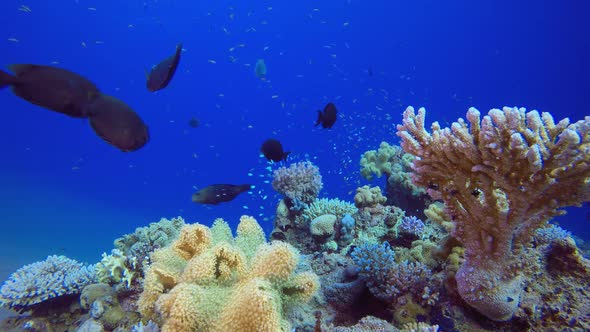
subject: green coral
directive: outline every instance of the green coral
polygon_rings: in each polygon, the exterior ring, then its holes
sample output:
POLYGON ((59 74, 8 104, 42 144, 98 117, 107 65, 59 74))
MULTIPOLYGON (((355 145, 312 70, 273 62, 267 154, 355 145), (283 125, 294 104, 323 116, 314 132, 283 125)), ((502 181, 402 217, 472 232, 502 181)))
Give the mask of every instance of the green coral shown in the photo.
POLYGON ((180 217, 177 217, 170 220, 163 217, 159 222, 150 223, 148 226, 137 228, 133 234, 127 234, 122 237, 115 240, 114 242, 115 248, 119 249, 124 255, 137 257, 141 260, 145 258, 144 256, 147 255, 155 249, 164 247, 168 245, 177 238, 181 228, 185 223, 184 219, 180 217))
POLYGON ((400 146, 391 145, 386 142, 382 142, 377 150, 370 150, 365 152, 361 157, 360 163, 361 169, 361 175, 368 180, 373 180, 374 176, 380 177, 386 175, 389 186, 393 188, 402 188, 416 196, 424 193, 424 189, 416 186, 412 183, 411 176, 411 165, 414 158, 411 154, 404 153, 400 146))
POLYGON ((310 221, 322 215, 329 214, 335 215, 339 220, 346 214, 354 214, 357 210, 354 204, 338 199, 331 199, 323 198, 321 199, 317 199, 312 203, 307 206, 304 210, 302 214, 303 218, 307 221, 310 221))
POLYGON ((328 237, 334 234, 335 229, 334 228, 337 218, 334 214, 325 214, 318 217, 314 218, 310 224, 310 231, 312 235, 322 237, 328 237))

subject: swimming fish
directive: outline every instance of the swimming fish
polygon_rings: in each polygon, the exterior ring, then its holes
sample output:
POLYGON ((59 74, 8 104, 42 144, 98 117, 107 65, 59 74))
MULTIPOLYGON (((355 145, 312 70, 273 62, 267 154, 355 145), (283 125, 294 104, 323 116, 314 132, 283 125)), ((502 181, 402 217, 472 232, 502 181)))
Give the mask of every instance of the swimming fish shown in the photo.
POLYGON ((200 190, 192 195, 192 201, 195 203, 216 205, 223 202, 227 202, 233 200, 240 194, 251 189, 252 185, 248 184, 241 185, 223 184, 215 184, 206 187, 200 190))
POLYGON ((165 88, 170 82, 177 68, 179 63, 182 50, 182 43, 179 43, 176 47, 175 54, 162 61, 158 65, 154 66, 149 74, 146 74, 147 81, 146 86, 149 91, 154 92, 165 88))
POLYGON ((97 135, 110 144, 118 148, 124 152, 134 151, 139 149, 145 145, 149 140, 149 135, 148 128, 140 117, 126 104, 120 100, 114 97, 102 94, 85 108, 89 118, 91 126, 97 135))
POLYGON ((15 64, 8 67, 15 75, 10 74, 0 70, 0 88, 11 86, 14 94, 19 97, 35 105, 76 118, 85 118, 84 108, 89 102, 100 94, 99 89, 92 82, 78 74, 67 70, 55 67, 31 64, 15 64))
POLYGON ((261 151, 267 159, 267 160, 277 162, 281 161, 286 159, 290 152, 285 152, 280 141, 273 139, 269 139, 262 143, 261 151))
POLYGON ((262 80, 266 80, 267 70, 267 68, 263 59, 259 59, 256 61, 255 68, 255 72, 256 76, 262 80))
POLYGON ((190 127, 195 128, 199 127, 200 125, 200 120, 198 118, 194 117, 192 117, 189 121, 188 123, 190 127))
POLYGON ((323 114, 321 110, 316 111, 318 112, 318 117, 314 126, 318 126, 321 122, 323 128, 330 128, 333 126, 337 119, 337 110, 334 104, 333 103, 329 103, 324 107, 323 114))

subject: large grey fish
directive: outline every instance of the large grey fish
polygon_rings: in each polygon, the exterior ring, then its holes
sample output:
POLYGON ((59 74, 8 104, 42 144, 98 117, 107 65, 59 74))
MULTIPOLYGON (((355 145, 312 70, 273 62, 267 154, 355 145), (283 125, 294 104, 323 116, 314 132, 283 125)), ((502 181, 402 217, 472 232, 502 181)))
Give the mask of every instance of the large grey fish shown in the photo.
POLYGON ((84 107, 101 93, 99 89, 90 81, 80 75, 67 70, 55 67, 49 66, 30 64, 14 64, 7 67, 15 74, 13 75, 0 70, 0 88, 11 86, 14 94, 23 99, 31 103, 72 117, 83 118, 87 116, 84 112, 84 107))
POLYGON ((205 204, 209 204, 216 205, 222 202, 227 202, 232 200, 242 193, 251 189, 252 185, 248 184, 241 185, 223 184, 214 184, 216 185, 211 185, 204 188, 192 195, 192 201, 196 203, 205 204))
POLYGON ((102 94, 86 107, 85 110, 88 115, 91 126, 97 135, 110 144, 125 152, 134 151, 144 146, 149 140, 149 135, 148 128, 140 117, 126 104, 120 100, 114 97, 102 94))
POLYGON ((179 43, 176 48, 175 54, 162 61, 158 65, 154 66, 149 74, 147 74, 147 81, 146 86, 149 91, 154 92, 162 89, 166 87, 170 82, 177 68, 179 63, 182 50, 182 43, 179 43))

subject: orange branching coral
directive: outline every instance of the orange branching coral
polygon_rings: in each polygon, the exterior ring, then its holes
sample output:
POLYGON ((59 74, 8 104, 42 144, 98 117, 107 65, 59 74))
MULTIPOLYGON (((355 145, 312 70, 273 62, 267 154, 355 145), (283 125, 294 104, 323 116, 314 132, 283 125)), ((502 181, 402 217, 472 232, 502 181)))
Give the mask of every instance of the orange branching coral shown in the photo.
POLYGON ((424 127, 425 111, 422 107, 417 114, 410 106, 404 113, 403 124, 397 126, 403 149, 417 157, 413 162, 413 183, 427 188, 432 198, 444 200, 447 215, 451 218, 451 233, 465 246, 465 262, 457 273, 458 291, 468 303, 493 320, 508 320, 518 306, 522 285, 523 248, 528 245, 535 230, 543 226, 551 218, 564 212, 560 208, 590 200, 590 116, 571 125, 567 117, 556 124, 549 113, 528 112, 523 108, 492 109, 483 119, 475 108, 470 108, 466 115, 469 125, 461 118, 449 128, 441 128, 437 122, 433 123, 430 134, 424 127))

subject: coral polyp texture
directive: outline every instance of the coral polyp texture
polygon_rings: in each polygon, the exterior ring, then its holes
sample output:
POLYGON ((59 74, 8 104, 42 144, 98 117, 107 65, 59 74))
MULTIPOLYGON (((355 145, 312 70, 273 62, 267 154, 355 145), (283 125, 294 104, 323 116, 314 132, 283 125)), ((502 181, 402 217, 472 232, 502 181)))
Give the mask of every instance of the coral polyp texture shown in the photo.
POLYGON ((298 211, 302 210, 315 201, 319 193, 323 186, 322 178, 318 167, 308 161, 306 162, 299 162, 292 164, 288 167, 283 167, 279 168, 273 172, 273 178, 272 185, 275 190, 280 193, 286 198, 290 209, 298 211))
POLYGON ((556 123, 550 113, 528 112, 523 108, 492 109, 482 118, 478 109, 470 108, 466 114, 467 122, 461 118, 447 129, 434 122, 429 133, 425 128, 425 111, 422 107, 417 114, 411 106, 404 111, 403 124, 397 127, 403 149, 416 157, 413 162, 413 183, 426 188, 433 199, 443 200, 449 221, 446 226, 465 248, 465 261, 457 271, 456 278, 459 294, 470 305, 491 319, 501 321, 510 319, 517 308, 524 285, 526 262, 524 255, 537 229, 544 227, 550 218, 564 213, 560 208, 590 201, 590 116, 571 124, 567 118, 556 123))
POLYGON ((227 222, 217 219, 211 228, 199 224, 185 225, 181 230, 178 239, 169 246, 155 251, 152 257, 152 264, 146 273, 143 291, 138 301, 139 310, 144 320, 152 320, 162 324, 162 332, 205 331, 240 331, 265 332, 290 331, 290 323, 285 319, 284 308, 306 302, 319 287, 317 275, 309 272, 295 273, 300 254, 289 244, 278 241, 267 243, 262 229, 252 217, 242 216, 237 231, 237 236, 233 238, 227 222))
POLYGON ((19 311, 26 311, 32 309, 44 302, 62 296, 76 294, 80 293, 84 287, 96 281, 97 279, 93 265, 88 266, 63 256, 52 255, 54 256, 48 256, 46 260, 33 263, 22 267, 11 275, 9 279, 4 283, 0 289, 0 305, 19 311))

